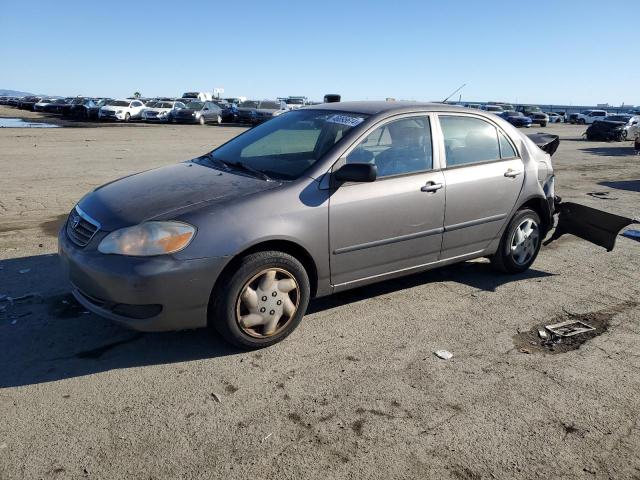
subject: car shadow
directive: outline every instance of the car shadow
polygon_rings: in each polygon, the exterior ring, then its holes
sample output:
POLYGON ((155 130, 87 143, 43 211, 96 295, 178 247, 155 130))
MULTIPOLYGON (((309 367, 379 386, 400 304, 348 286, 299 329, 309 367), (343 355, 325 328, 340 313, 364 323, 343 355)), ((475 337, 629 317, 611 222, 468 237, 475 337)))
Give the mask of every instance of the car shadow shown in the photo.
POLYGON ((549 277, 554 274, 531 268, 522 273, 513 275, 505 274, 496 271, 490 263, 470 262, 465 262, 457 264, 378 283, 338 293, 331 296, 320 298, 312 301, 308 309, 308 313, 315 313, 345 305, 354 302, 383 295, 429 283, 447 281, 464 284, 479 290, 490 292, 495 292, 497 288, 503 285, 519 281, 549 277))
MULTIPOLYGON (((88 312, 70 296, 57 254, 49 254, 0 261, 0 388, 39 384, 115 370, 143 366, 168 364, 233 355, 240 355, 245 352, 230 346, 213 334, 205 334, 201 331, 189 331, 158 333, 141 333, 128 330, 88 312)), ((491 293, 500 286, 511 282, 550 276, 552 274, 532 269, 518 275, 504 275, 496 273, 487 263, 469 262, 407 277, 391 280, 312 301, 308 311, 312 313, 431 282, 450 281, 462 283, 491 293)))
POLYGON ((607 147, 594 147, 584 148, 578 149, 583 152, 594 155, 603 156, 631 156, 635 154, 633 147, 626 143, 617 143, 611 142, 617 146, 607 147))
POLYGON ((636 192, 640 192, 640 180, 627 180, 625 181, 605 181, 599 182, 599 184, 610 188, 629 191, 636 192))

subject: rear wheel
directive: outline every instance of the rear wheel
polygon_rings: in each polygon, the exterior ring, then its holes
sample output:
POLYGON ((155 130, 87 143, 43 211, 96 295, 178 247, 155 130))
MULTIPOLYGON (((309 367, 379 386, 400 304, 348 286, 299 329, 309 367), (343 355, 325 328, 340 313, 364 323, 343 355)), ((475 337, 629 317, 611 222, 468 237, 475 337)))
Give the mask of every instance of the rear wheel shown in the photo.
POLYGON ((212 295, 212 303, 210 323, 228 342, 240 347, 250 349, 260 348, 272 345, 284 339, 297 327, 305 313, 310 297, 310 287, 308 275, 303 266, 294 256, 278 251, 266 251, 250 254, 243 258, 235 269, 222 277, 212 295))
POLYGON ((547 126, 547 122, 542 122, 540 125, 541 127, 545 127, 547 126))
POLYGON ((586 122, 585 119, 579 119, 577 123, 581 125, 585 125, 586 122))
POLYGON ((498 250, 492 258, 492 262, 496 268, 506 273, 519 273, 528 269, 535 260, 540 249, 543 236, 540 219, 537 213, 531 209, 525 208, 517 212, 510 222, 502 237, 498 250))

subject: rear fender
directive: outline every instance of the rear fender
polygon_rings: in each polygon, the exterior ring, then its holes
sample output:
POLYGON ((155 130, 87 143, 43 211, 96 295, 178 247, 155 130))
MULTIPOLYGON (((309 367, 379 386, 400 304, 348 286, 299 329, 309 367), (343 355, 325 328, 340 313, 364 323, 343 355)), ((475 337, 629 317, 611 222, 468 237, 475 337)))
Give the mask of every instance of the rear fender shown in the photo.
POLYGON ((543 245, 547 245, 565 234, 571 234, 602 247, 609 251, 613 250, 617 236, 621 230, 631 224, 640 223, 635 219, 620 216, 582 205, 570 202, 558 202, 556 204, 556 212, 558 219, 556 227, 552 235, 543 245))

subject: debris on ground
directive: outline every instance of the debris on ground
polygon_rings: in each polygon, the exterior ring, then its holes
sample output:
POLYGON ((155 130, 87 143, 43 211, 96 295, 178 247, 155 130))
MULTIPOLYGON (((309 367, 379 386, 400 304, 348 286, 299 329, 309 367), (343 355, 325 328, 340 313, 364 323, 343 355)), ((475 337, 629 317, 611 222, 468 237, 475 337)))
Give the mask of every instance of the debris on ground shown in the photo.
POLYGON ((559 323, 545 326, 546 329, 554 335, 562 337, 568 337, 579 334, 585 333, 596 329, 588 324, 584 322, 577 320, 569 320, 559 323))
POLYGON ((448 360, 452 358, 453 356, 454 355, 450 352, 446 350, 438 350, 434 352, 434 355, 441 359, 446 360, 448 360))
POLYGON ((609 196, 610 192, 606 191, 601 191, 603 192, 588 192, 587 195, 592 196, 592 197, 604 200, 616 200, 619 198, 615 197, 611 197, 609 196))
POLYGON ((640 241, 640 230, 627 230, 621 234, 622 236, 638 241, 640 241))
POLYGON ((579 349, 584 343, 606 332, 610 325, 611 320, 617 315, 637 307, 640 303, 632 301, 626 301, 601 310, 579 314, 565 311, 554 318, 555 323, 547 323, 536 325, 527 331, 517 333, 513 338, 515 347, 519 352, 528 354, 535 353, 542 353, 557 354, 579 349), (547 338, 543 337, 546 332, 547 338))
POLYGON ((265 442, 268 438, 272 436, 272 433, 269 433, 268 435, 261 440, 261 443, 265 442))
POLYGON ((214 400, 218 403, 221 403, 221 399, 219 395, 213 392, 212 391, 211 395, 214 400))
POLYGON ((543 340, 548 340, 549 338, 549 334, 545 328, 538 328, 538 336, 543 340))
POLYGON ((27 269, 23 269, 19 270, 20 275, 21 274, 25 274, 30 272, 32 270, 29 268, 25 268, 27 269))

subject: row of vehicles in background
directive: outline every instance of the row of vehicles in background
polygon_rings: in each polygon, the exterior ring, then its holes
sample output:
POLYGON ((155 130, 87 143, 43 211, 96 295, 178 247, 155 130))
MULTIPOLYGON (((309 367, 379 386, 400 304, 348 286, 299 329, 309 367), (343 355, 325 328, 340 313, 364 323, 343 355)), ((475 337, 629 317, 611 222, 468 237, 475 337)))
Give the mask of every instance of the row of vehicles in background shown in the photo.
POLYGON ((133 98, 121 99, 86 97, 51 97, 31 96, 19 98, 15 97, 5 97, 0 100, 0 104, 15 106, 21 109, 57 114, 71 118, 83 120, 143 121, 148 122, 196 123, 203 125, 210 123, 236 122, 254 124, 258 124, 287 111, 297 109, 310 103, 306 97, 285 97, 274 100, 252 100, 240 97, 222 99, 213 97, 209 92, 185 92, 181 98, 162 97, 158 98, 133 98))

